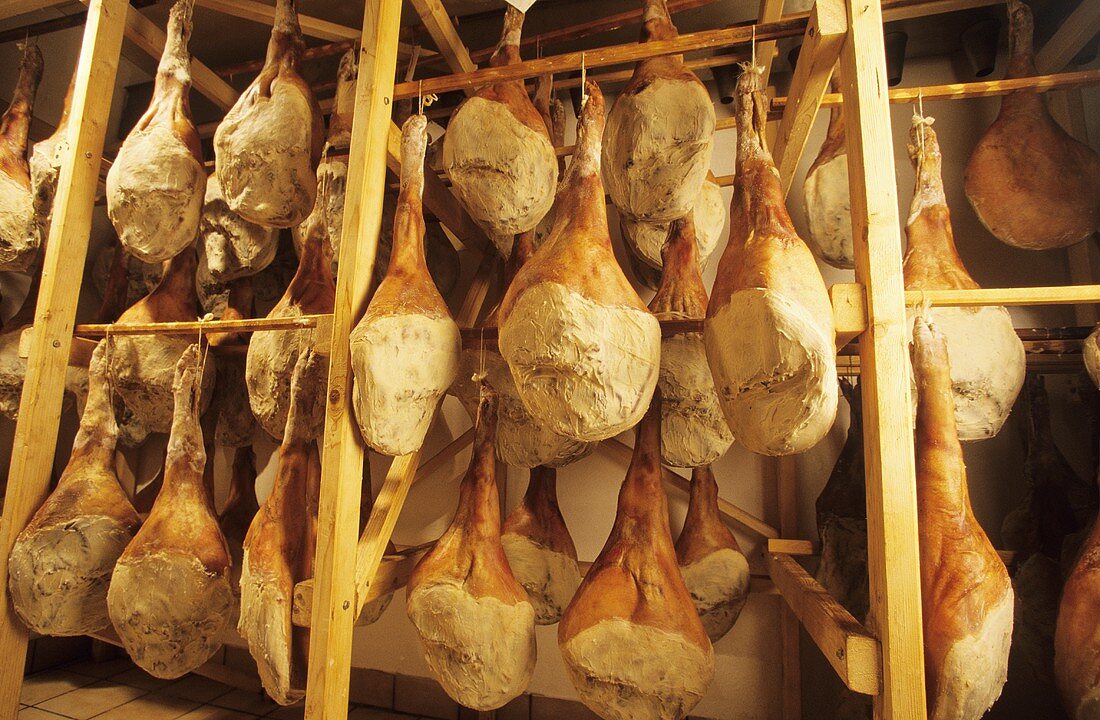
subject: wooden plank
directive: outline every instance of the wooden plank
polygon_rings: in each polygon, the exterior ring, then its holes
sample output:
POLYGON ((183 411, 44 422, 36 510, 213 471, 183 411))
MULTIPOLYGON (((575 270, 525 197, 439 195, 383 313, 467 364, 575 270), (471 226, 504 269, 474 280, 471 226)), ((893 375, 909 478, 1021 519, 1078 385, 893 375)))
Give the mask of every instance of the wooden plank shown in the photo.
POLYGON ((342 243, 333 317, 328 380, 328 400, 322 449, 322 468, 315 561, 315 578, 307 681, 306 716, 309 720, 345 720, 348 708, 352 631, 356 614, 355 557, 349 550, 357 542, 362 485, 364 450, 351 406, 352 382, 347 337, 365 308, 381 227, 384 200, 379 189, 384 180, 388 133, 391 125, 392 91, 396 69, 401 10, 401 0, 365 0, 356 93, 342 236, 359 238, 357 243, 342 243))
POLYGON ((779 125, 773 154, 785 195, 789 193, 795 171, 803 153, 823 97, 826 93, 847 29, 843 0, 817 0, 814 5, 788 94, 791 101, 786 104, 779 125))
POLYGON ((1061 305, 1081 303, 1100 303, 1100 284, 1044 287, 1012 288, 986 288, 970 290, 909 291, 905 292, 905 302, 909 305, 919 305, 926 301, 934 307, 945 306, 971 307, 997 305, 1011 306, 1034 305, 1061 305))
POLYGON ((328 323, 332 317, 329 313, 290 317, 270 318, 254 318, 230 320, 191 321, 133 324, 81 324, 74 327, 74 334, 83 337, 104 337, 108 332, 113 335, 194 335, 200 331, 207 335, 266 330, 291 330, 317 328, 328 323))
MULTIPOLYGON (((770 576, 789 607, 805 628, 843 682, 853 691, 870 695, 879 694, 881 687, 881 654, 879 642, 813 578, 790 556, 778 553, 767 553, 765 558, 770 576)), ((923 666, 919 670, 923 674, 923 666)))
POLYGON ((1047 73, 1060 71, 1071 62, 1076 55, 1100 32, 1100 0, 1080 0, 1079 4, 1066 18, 1055 33, 1035 55, 1035 65, 1040 72, 1047 73))
POLYGON ((1003 4, 1004 0, 885 0, 882 4, 882 21, 890 22, 933 15, 1003 4))
MULTIPOLYGON (((92 353, 98 342, 74 336, 67 365, 74 367, 89 367, 92 353)), ((29 326, 21 330, 18 348, 18 356, 25 359, 29 357, 33 338, 33 326, 29 326)))
MULTIPOLYGON (((768 552, 797 556, 813 556, 820 555, 821 549, 820 543, 816 541, 780 538, 781 539, 769 539, 768 544, 768 552)), ((1013 562, 1016 556, 1015 551, 1005 550, 996 550, 997 553, 1006 564, 1013 562)))
MULTIPOLYGON (((762 86, 766 88, 769 84, 772 66, 776 53, 776 40, 767 40, 758 44, 755 54, 757 63, 764 68, 762 76, 762 86)), ((783 15, 784 0, 760 0, 757 20, 757 24, 765 24, 779 21, 783 15)), ((811 8, 811 22, 814 13, 811 8)))
MULTIPOLYGON (((441 0, 411 0, 411 3, 429 34, 435 42, 439 52, 453 72, 473 72, 477 67, 470 56, 441 0)), ((465 88, 467 96, 473 94, 472 88, 465 88)))
POLYGON ((848 35, 842 48, 840 73, 845 104, 856 281, 865 285, 868 325, 860 341, 868 527, 868 568, 870 592, 869 628, 881 642, 882 692, 874 699, 874 718, 921 720, 927 716, 920 595, 914 452, 901 250, 897 239, 901 236, 880 4, 847 2, 848 35))
MULTIPOLYGON (((62 160, 52 222, 45 252, 31 346, 14 438, 0 529, 0 577, 7 578, 9 554, 16 537, 48 494, 58 434, 66 369, 71 349, 73 327, 90 234, 95 190, 120 54, 125 14, 128 7, 126 0, 91 0, 76 72, 76 82, 70 117, 69 146, 62 160)), ((8 592, 0 593, 0 652, 7 659, 0 674, 0 717, 16 717, 25 659, 28 632, 12 609, 8 592)))
MULTIPOLYGON (((800 620, 791 607, 785 606, 781 614, 780 627, 782 673, 781 684, 781 709, 783 720, 801 720, 801 687, 800 620)), ((775 467, 779 522, 779 530, 786 538, 798 535, 798 479, 796 458, 792 456, 782 456, 772 460, 775 467)))
MULTIPOLYGON (((392 555, 383 556, 364 602, 368 603, 380 597, 404 587, 417 563, 434 543, 430 543, 392 555)), ((295 584, 292 617, 293 623, 298 626, 308 627, 311 617, 313 593, 313 579, 295 584)))

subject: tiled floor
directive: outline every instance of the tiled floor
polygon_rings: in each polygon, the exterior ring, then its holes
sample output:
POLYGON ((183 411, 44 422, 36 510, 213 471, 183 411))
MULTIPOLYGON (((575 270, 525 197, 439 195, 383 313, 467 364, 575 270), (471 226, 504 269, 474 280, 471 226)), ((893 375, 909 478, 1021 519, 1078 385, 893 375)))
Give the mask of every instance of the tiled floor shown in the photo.
MULTIPOLYGON (((253 720, 257 718, 296 720, 304 716, 301 707, 281 708, 262 694, 244 691, 193 674, 175 681, 164 681, 151 677, 127 660, 114 660, 100 663, 83 662, 26 676, 22 688, 18 720, 253 720)), ((416 720, 416 716, 362 706, 352 706, 348 720, 416 720)))

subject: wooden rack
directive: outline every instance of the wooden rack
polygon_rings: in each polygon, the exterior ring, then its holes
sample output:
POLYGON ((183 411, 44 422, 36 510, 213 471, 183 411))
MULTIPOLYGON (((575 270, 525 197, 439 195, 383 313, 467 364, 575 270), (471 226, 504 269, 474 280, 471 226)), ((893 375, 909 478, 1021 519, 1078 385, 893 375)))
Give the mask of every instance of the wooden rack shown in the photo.
MULTIPOLYGON (((781 622, 784 720, 799 718, 798 629, 801 623, 849 688, 875 697, 875 718, 907 720, 925 717, 916 506, 905 321, 907 304, 958 305, 1076 304, 1100 302, 1100 285, 906 293, 903 288, 889 103, 913 101, 919 91, 929 100, 1078 86, 1100 81, 1096 72, 887 91, 882 21, 994 4, 997 0, 819 0, 809 14, 782 16, 782 0, 762 0, 758 24, 685 34, 676 40, 615 46, 553 56, 501 68, 477 70, 439 0, 409 0, 453 74, 423 81, 423 92, 468 91, 480 82, 632 63, 646 57, 801 36, 803 46, 788 97, 772 107, 782 111, 774 152, 785 189, 789 187, 815 117, 822 105, 845 103, 857 282, 833 286, 831 292, 840 348, 858 336, 865 432, 870 616, 865 626, 855 621, 794 559, 814 547, 796 539, 796 485, 792 457, 773 462, 778 490, 779 528, 722 499, 719 508, 728 522, 769 540, 765 559, 772 583, 754 580, 755 589, 781 594, 788 606, 781 622), (844 84, 840 95, 825 94, 838 59, 844 84)), ((342 243, 334 313, 293 319, 198 322, 143 326, 73 325, 86 256, 96 188, 103 165, 104 135, 123 36, 159 58, 165 34, 124 0, 86 0, 89 7, 71 111, 70 149, 64 158, 34 323, 22 343, 29 358, 0 528, 0 575, 6 576, 8 554, 15 538, 48 493, 62 399, 62 377, 71 358, 87 354, 88 338, 133 333, 207 334, 310 327, 330 358, 315 577, 295 588, 294 622, 312 628, 305 715, 312 720, 346 719, 353 626, 368 601, 402 586, 426 546, 383 556, 411 484, 447 463, 473 441, 469 430, 423 463, 419 452, 393 459, 362 536, 358 531, 364 449, 351 412, 348 334, 365 307, 380 231, 385 168, 400 170, 399 131, 391 120, 392 100, 417 94, 420 83, 394 84, 397 59, 411 51, 398 40, 402 0, 366 0, 361 31, 302 17, 305 32, 340 44, 359 39, 360 69, 350 153, 343 235, 360 241, 342 243)), ((424 204, 463 243, 483 256, 457 318, 462 326, 473 326, 500 265, 484 236, 436 173, 428 172, 424 204)), ((11 609, 7 593, 1 593, 0 652, 10 659, 0 671, 0 717, 15 716, 28 634, 11 609)), ((1099 28, 1098 0, 1085 0, 1091 11, 1074 14, 1075 32, 1058 32, 1045 56, 1044 72, 1057 72, 1099 28)), ((215 71, 194 60, 195 90, 227 109, 238 95, 215 71)), ((200 5, 241 17, 270 21, 271 7, 252 0, 199 0, 200 5)), ((0 19, 61 0, 15 0, 0 10, 0 19)), ((615 439, 601 442, 600 451, 619 460, 628 460, 631 449, 615 439)), ((665 468, 665 483, 683 490, 687 479, 665 468)), ((668 323, 665 332, 691 331, 698 326, 668 323)), ((584 36, 584 27, 558 32, 559 38, 584 36)), ((682 0, 683 7, 706 4, 707 0, 682 0)), ((608 27, 626 21, 614 15, 608 27)))

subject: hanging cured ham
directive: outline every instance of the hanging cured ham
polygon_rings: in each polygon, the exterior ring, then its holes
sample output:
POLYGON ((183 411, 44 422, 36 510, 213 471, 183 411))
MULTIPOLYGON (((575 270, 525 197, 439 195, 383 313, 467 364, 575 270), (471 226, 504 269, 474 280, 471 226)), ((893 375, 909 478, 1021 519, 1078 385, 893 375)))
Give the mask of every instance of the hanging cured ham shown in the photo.
POLYGON ((548 239, 516 274, 500 305, 499 348, 513 375, 520 398, 534 420, 557 433, 584 442, 605 439, 633 426, 645 412, 659 377, 660 329, 657 319, 650 314, 618 265, 611 246, 600 169, 600 148, 603 131, 604 98, 597 85, 589 80, 573 159, 557 198, 554 227, 548 239))
POLYGON ((424 224, 422 203, 427 117, 415 114, 406 121, 402 130, 401 192, 394 223, 393 249, 387 273, 350 338, 356 415, 364 440, 379 453, 396 456, 419 450, 439 402, 456 378, 461 345, 459 330, 428 272, 424 252, 424 224))
POLYGON ((215 136, 216 170, 228 206, 248 221, 269 227, 287 228, 297 226, 309 215, 315 205, 317 186, 316 170, 324 141, 323 119, 311 89, 300 75, 299 68, 304 46, 294 0, 277 0, 274 24, 263 69, 219 124, 215 136))
POLYGON ((259 509, 255 484, 257 475, 255 453, 251 445, 235 448, 233 457, 228 494, 218 520, 231 551, 234 567, 239 567, 242 557, 242 548, 249 527, 259 509))
POLYGON ((511 572, 501 542, 499 499, 495 475, 494 436, 497 418, 497 401, 489 390, 479 403, 472 461, 462 481, 458 506, 450 527, 416 567, 407 585, 407 612, 418 633, 429 668, 451 698, 469 708, 485 711, 499 708, 526 690, 536 662, 535 613, 525 591, 511 572))
MULTIPOLYGON (((496 438, 497 458, 508 466, 534 468, 543 465, 557 468, 572 463, 590 454, 596 447, 595 443, 581 442, 558 433, 534 419, 523 404, 508 366, 492 340, 478 342, 478 347, 462 350, 457 377, 451 389, 473 417, 476 413, 481 381, 487 383, 496 393, 499 400, 499 417, 496 438)), ((506 267, 507 285, 533 252, 534 233, 528 232, 517 236, 511 257, 506 267)), ((492 330, 498 326, 498 307, 491 310, 481 327, 492 330)))
POLYGON ((581 576, 576 549, 558 504, 556 489, 556 472, 553 468, 541 466, 531 469, 528 487, 523 499, 507 518, 502 529, 501 541, 512 573, 526 591, 535 611, 535 622, 540 625, 556 624, 581 583, 581 576))
MULTIPOLYGON (((214 436, 217 445, 232 448, 240 448, 252 445, 257 423, 250 406, 246 380, 246 354, 234 352, 219 356, 214 395, 218 398, 218 414, 214 436)), ((231 284, 227 306, 220 319, 225 320, 236 320, 252 318, 253 292, 251 278, 245 277, 235 281, 231 284)), ((242 345, 246 342, 236 333, 214 335, 209 339, 212 347, 226 348, 242 345)))
MULTIPOLYGON (((1040 250, 1064 247, 1087 239, 1100 228, 1100 157, 1090 148, 1072 138, 1051 116, 1042 95, 1028 90, 1019 90, 1004 96, 998 117, 975 146, 965 171, 965 191, 981 222, 996 238, 1007 244, 1024 249, 1040 250)), ((1034 61, 1032 11, 1022 0, 1010 0, 1007 4, 1009 24, 1009 63, 1005 79, 1038 76, 1034 61)))
POLYGON ((38 257, 41 243, 40 219, 36 215, 31 183, 30 168, 27 160, 28 136, 35 99, 43 68, 43 57, 37 45, 24 43, 18 78, 11 104, 0 120, 0 270, 26 271, 38 257))
MULTIPOLYGON (((1025 366, 1024 349, 1006 309, 999 306, 938 308, 931 313, 937 327, 946 340, 951 361, 952 390, 955 400, 958 435, 964 441, 987 439, 997 434, 1010 413, 1024 380, 1025 366)), ((975 289, 979 287, 966 270, 956 249, 941 176, 942 158, 936 134, 931 127, 932 119, 914 116, 907 150, 918 174, 906 230, 909 246, 904 261, 905 289, 911 290, 975 289)))
POLYGON ((244 545, 241 581, 241 611, 238 628, 256 662, 265 691, 279 704, 289 705, 304 697, 309 639, 308 629, 294 627, 291 620, 295 583, 312 577, 316 527, 316 503, 319 492, 320 458, 314 433, 320 426, 310 414, 316 412, 315 396, 325 396, 327 364, 309 348, 299 355, 291 381, 291 404, 284 439, 278 453, 278 467, 271 493, 260 508, 251 524, 244 545))
POLYGON ((201 141, 192 121, 189 100, 191 77, 188 44, 192 29, 193 0, 177 0, 170 11, 165 49, 158 68, 150 107, 127 136, 107 176, 106 190, 108 214, 126 251, 146 262, 158 262, 170 259, 194 242, 199 230, 206 184, 201 141))
MULTIPOLYGON (((805 211, 808 224, 807 243, 818 257, 833 266, 844 269, 855 268, 849 190, 848 162, 843 104, 835 104, 830 109, 830 117, 826 136, 817 156, 807 172, 804 184, 805 211)), ((833 92, 839 92, 838 74, 835 70, 831 82, 833 92)))
POLYGON ((688 509, 683 528, 675 546, 677 559, 684 583, 691 597, 704 628, 712 643, 724 637, 735 623, 748 598, 750 575, 748 563, 735 538, 722 520, 719 513, 717 484, 710 465, 693 468, 688 509))
POLYGON ((751 451, 771 456, 798 453, 813 447, 832 427, 838 402, 832 306, 813 255, 797 235, 786 208, 778 174, 764 139, 768 103, 763 93, 760 67, 746 67, 737 84, 737 165, 729 241, 719 264, 704 325, 704 341, 720 402, 735 439, 751 451))
POLYGON ((680 573, 668 523, 667 499, 662 485, 660 462, 660 401, 655 401, 639 425, 633 457, 619 494, 616 518, 609 538, 568 607, 558 627, 558 643, 573 684, 584 704, 607 720, 680 720, 698 703, 714 676, 713 648, 680 573))
MULTIPOLYGON (((609 195, 621 214, 633 219, 649 222, 668 222, 689 213, 695 205, 710 167, 716 121, 713 104, 704 84, 684 65, 682 55, 650 58, 638 63, 629 83, 618 96, 608 115, 603 152, 604 171, 609 195)), ((642 42, 657 42, 675 39, 678 35, 664 0, 644 0, 642 42)))
MULTIPOLYGON (((473 218, 484 229, 503 257, 510 255, 513 236, 535 228, 553 205, 558 178, 558 162, 545 122, 530 100, 522 79, 487 85, 462 103, 451 117, 443 142, 444 165, 457 196, 473 218)), ((489 63, 493 68, 521 62, 519 50, 524 13, 509 4, 505 11, 503 33, 489 63)))
POLYGON ((76 79, 75 70, 63 102, 62 113, 54 133, 49 137, 34 144, 31 153, 29 165, 35 215, 39 223, 39 245, 47 240, 60 169, 64 154, 68 147, 68 127, 73 93, 76 79))
POLYGON ((203 352, 195 344, 188 346, 179 358, 174 386, 175 407, 166 460, 163 484, 147 520, 119 559, 108 593, 109 616, 126 650, 135 663, 155 677, 170 679, 179 677, 206 662, 222 646, 222 637, 235 601, 229 579, 230 561, 229 549, 216 520, 210 488, 205 485, 204 474, 207 459, 199 417, 203 352))
MULTIPOLYGON (((179 358, 192 339, 174 334, 120 335, 116 341, 110 366, 112 388, 141 425, 151 432, 168 432, 174 422, 173 385, 179 358)), ((117 322, 121 325, 194 321, 197 316, 197 299, 194 287, 194 277, 197 261, 194 250, 188 248, 172 259, 164 276, 153 292, 125 311, 117 322)), ((214 379, 213 361, 204 365, 203 389, 200 412, 205 411, 214 379)))
POLYGON ((107 589, 116 562, 141 522, 118 480, 114 465, 117 433, 107 379, 108 340, 97 345, 90 364, 89 396, 68 464, 54 490, 15 540, 8 563, 11 602, 22 621, 31 629, 42 634, 71 636, 96 632, 108 626, 107 589))
POLYGON ((1100 387, 1100 325, 1098 325, 1085 340, 1082 345, 1082 354, 1084 363, 1087 371, 1094 384, 1100 387))
MULTIPOLYGON (((246 364, 246 379, 251 409, 262 428, 274 438, 283 438, 290 405, 290 386, 294 367, 302 349, 313 343, 315 329, 297 330, 271 330, 254 332, 249 343, 246 364)), ((276 318, 331 313, 334 306, 335 286, 331 271, 331 254, 324 225, 318 222, 310 226, 297 271, 282 297, 268 314, 267 318, 276 318)), ((326 404, 325 394, 314 398, 321 408, 326 404)))
POLYGON ((970 505, 965 464, 956 428, 948 351, 944 336, 922 316, 916 318, 913 330, 912 362, 916 378, 918 401, 916 419, 916 477, 926 677, 930 720, 979 720, 999 696, 1006 679, 1014 609, 1014 597, 1007 570, 974 515, 970 505))
POLYGON ((201 237, 203 245, 203 262, 209 275, 214 281, 225 283, 241 277, 251 276, 265 269, 274 259, 278 245, 278 232, 248 221, 230 209, 225 200, 217 175, 212 175, 207 181, 201 220, 201 237))
MULTIPOLYGON (((697 467, 715 461, 729 449, 733 439, 719 404, 701 333, 693 332, 674 335, 662 339, 658 385, 662 400, 662 440, 661 453, 663 462, 674 467, 697 467)), ((697 243, 694 223, 689 215, 673 222, 663 251, 664 267, 661 284, 648 307, 659 320, 702 320, 706 313, 708 298, 699 270, 697 243)))

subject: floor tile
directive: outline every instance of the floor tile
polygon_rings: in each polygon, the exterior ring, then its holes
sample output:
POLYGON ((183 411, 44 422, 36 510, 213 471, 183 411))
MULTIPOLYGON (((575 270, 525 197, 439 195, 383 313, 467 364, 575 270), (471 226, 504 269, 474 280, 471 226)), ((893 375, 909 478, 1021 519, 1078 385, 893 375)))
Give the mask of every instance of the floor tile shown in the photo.
POLYGON ((94 720, 175 720, 199 706, 196 702, 173 697, 146 695, 94 717, 94 720))
POLYGON ((64 670, 51 670, 26 676, 23 681, 20 694, 20 703, 27 705, 34 705, 70 691, 94 683, 95 679, 91 677, 74 673, 64 670))
POLYGON ((150 691, 156 691, 171 685, 174 681, 157 678, 151 675, 139 667, 135 667, 110 677, 111 682, 122 684, 150 691))
POLYGON ((120 658, 104 662, 96 662, 89 660, 66 666, 64 669, 72 672, 97 678, 105 679, 134 668, 134 663, 128 658, 120 658))
POLYGON ((25 707, 20 709, 17 716, 17 720, 67 720, 64 716, 59 715, 34 707, 25 707))
POLYGON ((209 703, 217 706, 252 714, 263 715, 275 710, 278 706, 275 702, 262 693, 234 689, 229 692, 214 699, 209 703))
POLYGON ((253 715, 214 706, 204 705, 180 717, 178 720, 255 720, 258 716, 253 715))
POLYGON ((214 699, 229 692, 234 688, 202 676, 190 674, 159 690, 159 694, 172 696, 207 704, 214 699))
POLYGON ((68 692, 41 703, 37 707, 78 720, 86 720, 130 701, 146 693, 144 691, 133 687, 101 681, 94 684, 68 692))

